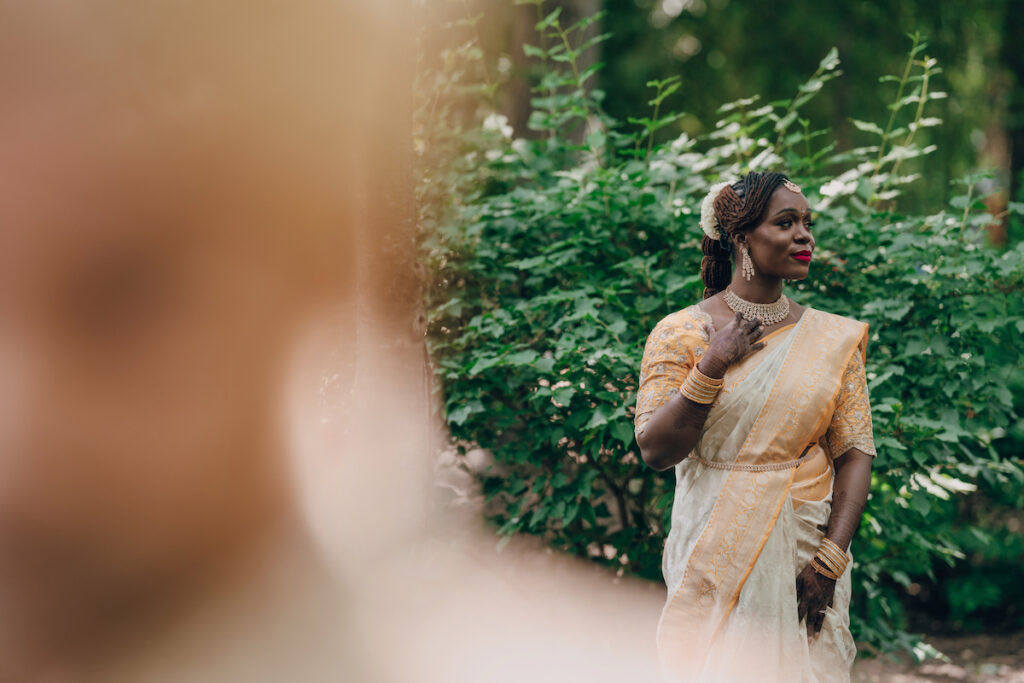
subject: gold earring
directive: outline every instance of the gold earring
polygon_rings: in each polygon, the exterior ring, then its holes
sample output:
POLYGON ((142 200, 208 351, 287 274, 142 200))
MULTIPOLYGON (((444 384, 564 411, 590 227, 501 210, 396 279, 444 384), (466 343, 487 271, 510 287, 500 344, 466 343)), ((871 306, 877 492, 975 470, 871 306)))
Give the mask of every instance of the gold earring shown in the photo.
POLYGON ((746 280, 750 280, 752 276, 756 274, 753 265, 752 260, 750 259, 747 247, 744 245, 742 248, 743 255, 741 269, 742 267, 742 272, 746 280))

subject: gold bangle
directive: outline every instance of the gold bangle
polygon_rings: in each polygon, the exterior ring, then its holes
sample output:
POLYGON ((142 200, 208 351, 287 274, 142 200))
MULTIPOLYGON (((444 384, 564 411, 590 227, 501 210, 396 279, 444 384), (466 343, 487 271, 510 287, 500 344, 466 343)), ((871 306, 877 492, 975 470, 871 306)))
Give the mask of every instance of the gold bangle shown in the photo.
POLYGON ((679 388, 680 392, 686 397, 699 403, 707 404, 713 402, 718 393, 718 389, 709 389, 695 384, 687 380, 679 388))
POLYGON ((833 571, 826 566, 820 563, 819 558, 815 557, 811 564, 812 568, 815 572, 835 581, 839 581, 840 575, 833 571))
POLYGON ((818 549, 817 554, 826 556, 833 560, 833 562, 839 565, 845 565, 848 559, 844 553, 835 550, 835 548, 823 542, 818 549))
POLYGON ((816 559, 830 570, 838 575, 842 575, 845 571, 848 559, 844 556, 841 557, 836 554, 833 548, 828 545, 823 543, 818 549, 815 555, 816 559))
POLYGON ((699 383, 693 381, 689 378, 683 382, 683 385, 688 387, 692 392, 697 393, 715 395, 719 392, 720 388, 716 387, 710 387, 698 384, 699 383))
POLYGON ((845 551, 837 544, 833 541, 827 537, 822 537, 822 544, 829 547, 833 549, 844 557, 846 557, 845 551))
POLYGON ((816 556, 811 560, 811 565, 814 571, 828 578, 836 581, 839 579, 839 575, 837 574, 818 562, 814 561, 820 559, 816 556))
POLYGON ((679 389, 681 394, 694 402, 705 405, 713 403, 724 383, 724 379, 709 378, 698 370, 694 365, 679 389))
POLYGON ((690 376, 692 376, 694 380, 712 387, 721 388, 724 384, 724 378, 713 378, 706 375, 700 371, 697 364, 694 364, 690 372, 690 376))
POLYGON ((710 393, 716 394, 720 391, 721 387, 716 387, 705 385, 700 384, 699 382, 692 379, 688 378, 684 383, 688 385, 691 389, 695 389, 710 393))
POLYGON ((839 576, 845 571, 845 568, 838 566, 832 561, 820 554, 815 554, 814 559, 821 565, 826 568, 831 572, 839 576))
POLYGON ((839 571, 845 570, 846 565, 848 561, 847 558, 837 556, 833 550, 825 548, 819 548, 818 555, 828 558, 831 562, 830 563, 839 571))
POLYGON ((678 388, 681 394, 692 401, 701 404, 712 404, 715 398, 715 395, 711 395, 691 393, 691 388, 685 383, 678 388))
POLYGON ((689 377, 680 386, 685 386, 690 393, 704 397, 710 397, 712 398, 717 395, 720 390, 718 387, 710 387, 698 384, 689 377))
POLYGON ((835 543, 826 537, 823 537, 819 551, 827 554, 831 557, 836 565, 841 568, 840 571, 844 570, 849 560, 847 554, 835 543))

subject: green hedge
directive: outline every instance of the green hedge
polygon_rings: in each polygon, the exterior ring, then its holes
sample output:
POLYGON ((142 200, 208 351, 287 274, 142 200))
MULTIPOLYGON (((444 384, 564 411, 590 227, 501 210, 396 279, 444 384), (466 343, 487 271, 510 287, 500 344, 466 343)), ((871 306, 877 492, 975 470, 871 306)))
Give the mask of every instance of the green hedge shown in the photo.
MULTIPOLYGON (((712 182, 754 169, 784 170, 802 187, 818 213, 816 258, 807 280, 787 286, 787 293, 801 303, 867 321, 871 328, 867 364, 878 458, 868 508, 855 543, 854 634, 883 648, 914 648, 904 609, 939 567, 956 566, 966 544, 958 508, 980 483, 1006 498, 1001 504, 1018 509, 1022 467, 1014 448, 997 448, 1020 422, 1007 377, 1020 374, 1024 349, 1024 244, 1000 253, 986 245, 985 174, 964 178, 930 214, 900 210, 900 189, 926 171, 929 149, 915 145, 916 130, 941 123, 930 116, 928 102, 946 95, 935 86, 939 69, 915 35, 904 73, 882 79, 879 87, 893 99, 890 120, 858 123, 863 147, 837 151, 828 134, 800 116, 801 107, 841 74, 835 49, 791 99, 766 103, 756 96, 723 105, 715 131, 703 139, 661 138, 678 116, 659 106, 681 83, 678 77, 652 83, 648 114, 615 122, 600 107, 605 94, 587 83, 601 67, 579 68, 582 28, 597 17, 563 28, 558 10, 545 14, 538 0, 537 45, 523 46, 537 64, 529 137, 516 138, 493 106, 500 81, 474 41, 444 52, 436 68, 423 67, 417 144, 423 257, 429 266, 429 341, 449 430, 459 449, 481 447, 493 453, 496 465, 481 478, 498 534, 541 534, 550 544, 626 573, 658 579, 674 484, 673 476, 645 468, 634 443, 632 421, 640 358, 646 337, 659 319, 701 298, 699 202, 712 182)), ((974 540, 999 530, 970 527, 974 540)), ((952 589, 962 603, 971 590, 952 589)))

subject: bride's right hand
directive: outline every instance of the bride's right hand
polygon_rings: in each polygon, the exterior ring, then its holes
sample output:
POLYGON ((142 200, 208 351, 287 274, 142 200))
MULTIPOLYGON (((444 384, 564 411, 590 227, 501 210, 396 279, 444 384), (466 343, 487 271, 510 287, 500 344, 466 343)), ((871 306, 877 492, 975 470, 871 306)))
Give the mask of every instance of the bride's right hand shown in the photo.
POLYGON ((709 347, 700 364, 700 370, 711 377, 722 377, 727 368, 747 355, 764 347, 766 343, 757 341, 765 330, 764 322, 757 318, 747 321, 740 312, 736 312, 734 318, 725 326, 711 335, 709 347))

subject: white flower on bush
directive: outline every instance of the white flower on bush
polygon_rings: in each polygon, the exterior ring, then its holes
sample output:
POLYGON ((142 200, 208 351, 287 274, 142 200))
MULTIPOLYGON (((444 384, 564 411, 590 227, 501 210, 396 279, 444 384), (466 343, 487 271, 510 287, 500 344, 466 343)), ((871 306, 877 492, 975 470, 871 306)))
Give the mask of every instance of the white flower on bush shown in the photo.
POLYGON ((690 172, 696 174, 711 168, 718 164, 718 160, 712 157, 703 157, 691 165, 690 166, 690 172))
POLYGON ((495 131, 499 132, 504 138, 511 139, 513 132, 512 126, 508 125, 508 120, 506 116, 500 114, 492 113, 486 117, 483 123, 484 130, 495 131))
POLYGON ((748 163, 751 170, 770 168, 779 165, 784 160, 770 148, 765 148, 748 163))
POLYGON ((525 159, 530 156, 530 147, 527 140, 520 138, 513 141, 511 144, 512 149, 525 159))
POLYGON ((673 153, 681 153, 693 146, 694 142, 684 131, 680 136, 671 143, 670 148, 673 153))
POLYGON ((657 180, 670 179, 674 177, 676 173, 676 167, 672 164, 662 159, 655 159, 650 162, 649 168, 652 177, 657 180))
POLYGON ((856 167, 848 170, 821 186, 819 192, 824 199, 820 205, 820 209, 827 208, 837 197, 854 194, 857 190, 859 181, 867 172, 874 168, 869 162, 860 164, 856 167))
POLYGON ((842 181, 839 177, 824 184, 819 191, 823 197, 834 197, 852 194, 857 190, 857 180, 842 181))

